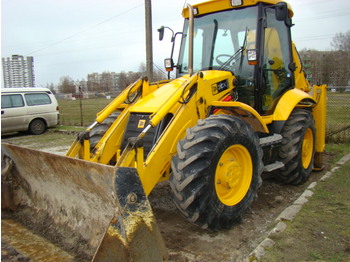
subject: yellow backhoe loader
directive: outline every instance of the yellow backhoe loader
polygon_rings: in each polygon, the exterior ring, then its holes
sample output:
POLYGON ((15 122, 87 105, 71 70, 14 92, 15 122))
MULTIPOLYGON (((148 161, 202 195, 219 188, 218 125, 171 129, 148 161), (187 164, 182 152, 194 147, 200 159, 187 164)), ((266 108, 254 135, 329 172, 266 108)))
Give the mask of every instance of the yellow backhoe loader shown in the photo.
MULTIPOLYGON (((59 156, 2 143, 3 165, 2 188, 5 193, 3 207, 18 211, 30 208, 33 220, 40 214, 50 223, 50 229, 60 232, 67 231, 76 236, 74 243, 81 243, 86 254, 93 256, 94 261, 166 261, 167 252, 147 198, 159 181, 169 180, 173 200, 181 214, 192 223, 204 229, 221 230, 230 228, 235 222, 240 221, 256 196, 262 181, 261 176, 263 172, 270 172, 279 180, 287 184, 299 185, 305 182, 313 169, 320 169, 324 166, 322 157, 325 145, 325 121, 326 93, 324 85, 310 87, 303 70, 302 64, 291 38, 291 32, 293 11, 287 3, 276 0, 214 0, 184 7, 183 14, 185 20, 183 32, 172 35, 173 44, 181 40, 177 64, 172 57, 164 60, 168 72, 175 70, 176 78, 150 84, 145 76, 129 86, 104 109, 97 114, 96 121, 78 136, 65 156, 59 156)), ((166 26, 158 30, 162 40, 166 26)))

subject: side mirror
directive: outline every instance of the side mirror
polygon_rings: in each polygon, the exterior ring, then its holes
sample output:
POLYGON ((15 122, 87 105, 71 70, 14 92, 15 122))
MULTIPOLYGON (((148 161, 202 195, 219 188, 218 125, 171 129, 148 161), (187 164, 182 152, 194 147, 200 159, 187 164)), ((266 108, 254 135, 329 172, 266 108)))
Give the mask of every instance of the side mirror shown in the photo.
POLYGON ((166 27, 162 26, 158 29, 157 30, 159 33, 159 41, 162 41, 164 36, 164 30, 165 28, 166 27))
POLYGON ((249 49, 248 51, 247 49, 247 54, 248 64, 251 65, 257 65, 258 63, 257 53, 257 49, 249 49))
POLYGON ((275 15, 277 20, 279 21, 283 21, 287 20, 289 16, 288 15, 288 8, 287 3, 283 2, 279 2, 281 3, 276 4, 275 11, 275 15))
POLYGON ((169 72, 173 71, 174 65, 173 59, 172 58, 168 58, 164 60, 164 65, 167 72, 169 72))

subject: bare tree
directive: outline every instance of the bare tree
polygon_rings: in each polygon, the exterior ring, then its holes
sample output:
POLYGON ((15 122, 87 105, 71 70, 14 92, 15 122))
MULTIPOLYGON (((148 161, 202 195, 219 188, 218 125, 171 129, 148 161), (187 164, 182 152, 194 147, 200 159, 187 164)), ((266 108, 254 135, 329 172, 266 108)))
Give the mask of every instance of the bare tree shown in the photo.
POLYGON ((146 64, 142 62, 139 66, 139 73, 140 73, 145 76, 147 75, 147 69, 146 64))
MULTIPOLYGON (((141 63, 139 67, 139 71, 138 72, 134 72, 130 71, 128 72, 120 71, 119 76, 118 85, 121 90, 125 89, 127 86, 133 83, 141 77, 146 76, 147 74, 147 69, 145 63, 141 63)), ((156 68, 153 72, 153 82, 162 80, 166 78, 166 74, 158 69, 156 71, 156 68)))
POLYGON ((118 85, 121 90, 125 89, 126 87, 134 82, 138 79, 143 75, 142 72, 134 72, 130 71, 126 73, 127 72, 121 71, 123 72, 120 72, 119 78, 118 82, 119 81, 118 85))
POLYGON ((162 80, 167 79, 167 74, 163 71, 156 67, 155 66, 153 73, 153 80, 154 82, 162 80))
POLYGON ((74 83, 74 82, 71 77, 68 76, 64 76, 60 78, 60 83, 58 84, 58 88, 60 93, 75 93, 76 91, 76 87, 74 83))
POLYGON ((303 50, 300 52, 304 65, 304 67, 307 73, 309 80, 312 84, 326 84, 332 86, 346 86, 350 80, 350 52, 342 51, 327 51, 307 50, 303 50))
POLYGON ((50 89, 53 94, 56 94, 56 90, 54 84, 52 83, 49 84, 48 82, 46 85, 46 88, 50 89))
POLYGON ((350 30, 345 33, 336 33, 336 34, 333 38, 331 44, 335 49, 335 50, 340 51, 350 52, 350 30))

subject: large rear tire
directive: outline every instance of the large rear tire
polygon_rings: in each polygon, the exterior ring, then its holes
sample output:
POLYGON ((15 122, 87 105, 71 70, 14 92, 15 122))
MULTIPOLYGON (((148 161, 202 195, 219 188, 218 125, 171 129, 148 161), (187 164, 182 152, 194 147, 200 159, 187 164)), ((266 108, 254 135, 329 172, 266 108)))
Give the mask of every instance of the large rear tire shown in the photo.
POLYGON ((284 168, 275 171, 276 178, 283 183, 295 185, 303 184, 309 177, 313 167, 315 148, 315 126, 313 117, 310 111, 302 109, 295 109, 291 114, 289 118, 286 122, 282 130, 281 134, 283 138, 281 147, 279 148, 278 161, 284 162, 284 168))
POLYGON ((242 216, 257 194, 257 190, 261 183, 261 175, 263 167, 262 160, 262 151, 259 145, 259 140, 257 136, 247 123, 238 118, 226 115, 213 115, 206 119, 200 120, 196 126, 188 129, 186 137, 178 142, 177 153, 172 160, 172 172, 170 176, 170 182, 174 202, 183 215, 191 222, 203 228, 218 230, 230 228, 236 222, 241 221, 242 216))
POLYGON ((92 151, 101 139, 105 134, 110 127, 112 125, 119 115, 119 113, 113 113, 108 117, 100 124, 91 130, 90 135, 90 150, 92 151))

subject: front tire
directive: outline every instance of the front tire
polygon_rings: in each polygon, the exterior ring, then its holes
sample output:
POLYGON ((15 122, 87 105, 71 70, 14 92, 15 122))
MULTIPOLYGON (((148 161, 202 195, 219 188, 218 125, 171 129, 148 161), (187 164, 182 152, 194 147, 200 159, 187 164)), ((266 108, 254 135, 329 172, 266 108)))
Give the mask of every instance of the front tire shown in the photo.
POLYGON ((262 160, 262 153, 257 136, 248 124, 238 118, 226 115, 213 115, 206 119, 200 120, 196 126, 188 129, 186 137, 178 143, 177 153, 172 160, 172 173, 169 178, 174 202, 183 215, 191 222, 203 228, 218 230, 230 228, 235 222, 239 222, 256 195, 257 190, 261 183, 261 175, 263 167, 262 160))
POLYGON ((291 114, 289 118, 286 122, 282 130, 281 134, 283 138, 281 147, 279 148, 278 161, 284 162, 284 168, 280 170, 276 170, 275 173, 276 178, 283 183, 295 185, 303 184, 309 177, 313 167, 315 148, 315 126, 313 117, 310 111, 302 109, 295 109, 291 114))
POLYGON ((111 115, 106 118, 103 122, 91 130, 90 135, 90 151, 93 151, 95 147, 105 134, 118 117, 119 115, 119 113, 112 113, 111 115))

